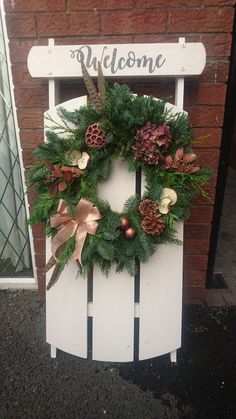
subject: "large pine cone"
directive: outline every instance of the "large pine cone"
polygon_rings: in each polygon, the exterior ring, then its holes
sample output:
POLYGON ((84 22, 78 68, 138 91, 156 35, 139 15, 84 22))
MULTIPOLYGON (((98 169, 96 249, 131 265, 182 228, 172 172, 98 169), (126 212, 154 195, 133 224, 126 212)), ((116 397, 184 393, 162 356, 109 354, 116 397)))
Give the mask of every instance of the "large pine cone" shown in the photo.
POLYGON ((158 209, 158 205, 153 201, 149 199, 145 199, 147 200, 142 201, 139 206, 139 212, 140 212, 142 216, 150 216, 156 214, 156 213, 158 209))
POLYGON ((147 234, 155 236, 159 236, 163 231, 165 227, 165 223, 160 213, 159 215, 145 216, 141 223, 141 225, 143 229, 147 234))
POLYGON ((166 151, 170 146, 172 137, 169 126, 165 124, 156 125, 148 121, 137 131, 135 142, 133 149, 134 154, 137 159, 142 159, 150 164, 158 164, 160 160, 164 160, 162 153, 166 151))
POLYGON ((85 141, 88 147, 99 149, 101 149, 105 147, 106 145, 106 136, 103 130, 99 128, 99 123, 95 123, 95 124, 90 125, 87 129, 85 136, 85 141))

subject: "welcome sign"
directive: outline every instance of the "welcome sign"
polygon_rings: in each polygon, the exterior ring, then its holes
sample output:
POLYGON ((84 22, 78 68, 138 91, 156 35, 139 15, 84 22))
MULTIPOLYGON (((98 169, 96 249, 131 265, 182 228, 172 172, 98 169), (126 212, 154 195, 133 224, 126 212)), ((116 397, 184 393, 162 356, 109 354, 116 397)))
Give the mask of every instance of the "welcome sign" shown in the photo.
POLYGON ((81 68, 81 63, 83 61, 92 76, 97 76, 98 61, 102 65, 104 76, 122 77, 141 76, 181 76, 201 74, 204 68, 206 56, 204 45, 200 43, 185 43, 184 41, 178 43, 134 44, 85 45, 78 45, 58 46, 54 45, 33 47, 30 51, 28 58, 28 67, 32 77, 49 78, 77 78, 82 77, 81 68))

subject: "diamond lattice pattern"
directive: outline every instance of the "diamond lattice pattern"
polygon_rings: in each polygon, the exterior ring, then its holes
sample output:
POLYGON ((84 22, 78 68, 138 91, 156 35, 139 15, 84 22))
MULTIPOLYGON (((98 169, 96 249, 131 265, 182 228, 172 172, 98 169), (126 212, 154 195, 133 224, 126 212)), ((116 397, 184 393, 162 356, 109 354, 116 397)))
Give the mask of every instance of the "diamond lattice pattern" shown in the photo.
POLYGON ((16 132, 13 109, 13 104, 10 87, 9 76, 9 66, 7 61, 6 54, 2 21, 0 20, 1 24, 0 29, 0 276, 4 277, 27 276, 32 276, 32 269, 29 238, 26 217, 24 195, 16 132))

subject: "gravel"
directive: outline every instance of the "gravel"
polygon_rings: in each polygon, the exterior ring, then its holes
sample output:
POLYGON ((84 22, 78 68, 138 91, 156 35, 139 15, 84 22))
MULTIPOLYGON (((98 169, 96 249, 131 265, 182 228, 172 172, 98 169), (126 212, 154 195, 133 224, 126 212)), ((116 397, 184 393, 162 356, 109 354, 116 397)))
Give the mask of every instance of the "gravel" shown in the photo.
POLYGON ((25 418, 64 418, 96 419, 101 418, 124 419, 179 418, 178 403, 174 396, 167 393, 159 398, 155 397, 151 391, 142 389, 136 384, 129 380, 122 378, 117 367, 107 363, 103 363, 81 359, 59 351, 57 359, 51 359, 49 346, 45 341, 45 306, 39 299, 36 292, 30 291, 10 291, 2 290, 0 294, 0 318, 1 324, 0 357, 1 361, 0 370, 0 418, 25 418))
POLYGON ((199 419, 236 419, 236 307, 221 307, 213 308, 201 306, 188 306, 184 307, 182 348, 178 351, 178 365, 171 365, 168 355, 141 362, 118 364, 104 363, 81 359, 59 351, 57 359, 50 359, 50 347, 45 340, 45 306, 39 299, 36 292, 2 290, 0 294, 0 319, 1 323, 0 334, 0 419, 27 419, 46 418, 95 419, 105 418, 114 419, 160 419, 164 418, 199 419))

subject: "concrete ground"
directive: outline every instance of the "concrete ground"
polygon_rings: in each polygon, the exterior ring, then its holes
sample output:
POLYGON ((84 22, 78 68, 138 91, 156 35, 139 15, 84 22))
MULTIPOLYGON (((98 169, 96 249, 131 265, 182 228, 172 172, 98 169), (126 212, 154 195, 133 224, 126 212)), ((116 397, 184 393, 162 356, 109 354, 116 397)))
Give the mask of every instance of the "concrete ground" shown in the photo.
POLYGON ((221 219, 215 264, 214 271, 217 272, 222 272, 223 276, 229 287, 229 289, 216 290, 212 289, 206 291, 206 303, 210 305, 221 306, 221 305, 232 306, 236 306, 236 170, 229 167, 225 192, 223 209, 221 219))

